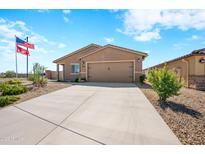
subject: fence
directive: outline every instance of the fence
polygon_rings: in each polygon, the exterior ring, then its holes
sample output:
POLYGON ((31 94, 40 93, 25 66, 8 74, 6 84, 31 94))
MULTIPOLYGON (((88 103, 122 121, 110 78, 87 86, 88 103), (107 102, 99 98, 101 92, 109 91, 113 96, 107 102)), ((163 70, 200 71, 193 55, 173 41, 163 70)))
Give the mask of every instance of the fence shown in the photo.
MULTIPOLYGON (((57 80, 58 73, 57 72, 57 71, 46 70, 45 73, 46 71, 46 77, 49 79, 57 80)), ((59 80, 63 80, 63 71, 59 71, 59 80)))

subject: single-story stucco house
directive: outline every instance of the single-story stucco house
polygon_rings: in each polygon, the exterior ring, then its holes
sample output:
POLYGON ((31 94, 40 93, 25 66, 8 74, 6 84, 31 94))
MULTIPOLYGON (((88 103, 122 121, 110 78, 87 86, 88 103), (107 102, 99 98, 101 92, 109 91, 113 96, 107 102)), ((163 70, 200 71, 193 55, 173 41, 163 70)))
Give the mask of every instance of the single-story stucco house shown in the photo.
POLYGON ((184 85, 187 87, 201 90, 205 90, 205 48, 202 48, 204 49, 195 50, 191 52, 191 53, 166 62, 151 67, 144 70, 143 70, 146 75, 148 74, 149 70, 156 68, 161 68, 165 66, 166 64, 167 68, 174 70, 178 74, 181 79, 182 77, 184 81, 184 85))
MULTIPOLYGON (((91 44, 78 50, 64 56, 53 61, 53 62, 57 64, 57 80, 61 79, 67 81, 72 81, 77 78, 86 79, 86 81, 101 82, 137 82, 139 79, 139 77, 142 73, 142 63, 147 55, 147 53, 142 52, 130 49, 109 44, 102 46, 95 44, 91 44), (59 65, 62 65, 63 69, 61 75, 59 72, 59 65)), ((49 72, 46 73, 49 79, 49 72)))

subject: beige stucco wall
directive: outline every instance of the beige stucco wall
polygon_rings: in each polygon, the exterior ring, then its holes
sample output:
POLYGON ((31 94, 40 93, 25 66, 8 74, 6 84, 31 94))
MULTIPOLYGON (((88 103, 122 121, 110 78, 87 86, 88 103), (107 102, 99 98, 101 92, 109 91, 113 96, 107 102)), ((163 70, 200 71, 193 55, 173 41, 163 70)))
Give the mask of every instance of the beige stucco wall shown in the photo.
POLYGON ((97 46, 90 46, 90 47, 80 51, 81 52, 79 52, 68 57, 61 60, 62 61, 57 62, 57 64, 64 64, 65 74, 65 80, 73 80, 79 75, 75 74, 71 74, 71 64, 74 63, 78 63, 80 64, 79 56, 80 57, 84 55, 94 51, 94 50, 98 48, 97 46))
POLYGON ((85 76, 86 72, 86 62, 101 61, 119 61, 130 60, 135 61, 135 81, 138 81, 141 74, 142 68, 142 55, 139 55, 134 53, 128 52, 118 49, 110 47, 107 47, 107 48, 100 50, 100 51, 90 55, 82 58, 81 63, 82 64, 81 71, 85 76), (138 60, 139 58, 139 62, 138 60))
POLYGON ((177 60, 177 61, 170 62, 165 64, 163 64, 157 67, 157 68, 161 68, 165 66, 165 65, 170 69, 177 72, 178 70, 178 74, 180 78, 181 78, 184 83, 185 87, 186 86, 188 85, 187 81, 188 82, 187 72, 188 73, 187 67, 188 69, 187 64, 185 61, 181 60, 177 60))
POLYGON ((195 71, 195 75, 205 75, 205 63, 201 63, 198 61, 202 58, 204 58, 205 60, 205 56, 195 56, 195 67, 196 67, 195 71))
POLYGON ((205 75, 205 63, 201 63, 198 61, 202 58, 204 58, 205 60, 205 56, 192 56, 186 59, 189 61, 189 75, 194 75, 198 76, 205 75))
MULTIPOLYGON (((181 68, 181 72, 180 76, 184 79, 184 85, 186 86, 190 86, 190 84, 196 84, 192 82, 194 81, 189 80, 194 77, 203 78, 203 75, 205 78, 205 64, 203 63, 199 63, 199 61, 201 58, 205 58, 205 56, 189 56, 191 57, 184 58, 184 60, 181 59, 176 61, 165 63, 161 65, 157 66, 157 68, 161 68, 165 66, 166 65, 169 69, 176 70, 177 68, 181 68)), ((145 70, 146 74, 149 70, 145 70)))
POLYGON ((192 56, 185 59, 188 61, 189 61, 189 75, 195 75, 196 66, 195 63, 196 65, 195 56, 192 56))
POLYGON ((141 74, 142 68, 142 55, 129 52, 122 50, 118 48, 116 49, 117 48, 108 47, 100 51, 85 57, 82 56, 84 56, 94 52, 93 51, 100 47, 92 46, 88 48, 70 56, 63 59, 56 63, 61 65, 64 64, 65 80, 74 80, 79 76, 82 78, 86 78, 86 64, 87 62, 100 61, 111 61, 130 60, 135 61, 135 77, 136 81, 138 81, 141 74), (74 63, 79 63, 80 65, 80 69, 81 73, 79 74, 72 74, 71 71, 71 64, 74 63), (81 60, 78 58, 82 57, 81 60))
POLYGON ((189 83, 189 87, 192 88, 200 90, 205 90, 205 63, 201 63, 198 61, 202 58, 205 59, 205 56, 193 56, 192 60, 190 60, 190 68, 189 83))

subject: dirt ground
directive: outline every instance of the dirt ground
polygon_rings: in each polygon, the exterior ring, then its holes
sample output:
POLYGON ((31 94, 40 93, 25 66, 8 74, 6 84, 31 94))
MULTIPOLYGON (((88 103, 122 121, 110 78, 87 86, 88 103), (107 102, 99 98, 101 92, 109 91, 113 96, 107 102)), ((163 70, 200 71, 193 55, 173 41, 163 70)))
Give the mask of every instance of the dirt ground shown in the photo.
POLYGON ((163 107, 159 105, 158 98, 157 94, 153 90, 148 84, 143 84, 145 85, 138 84, 139 87, 152 104, 159 113, 164 120, 183 144, 205 144, 205 91, 200 91, 192 89, 184 88, 182 88, 179 96, 175 96, 168 99, 168 101, 163 107))

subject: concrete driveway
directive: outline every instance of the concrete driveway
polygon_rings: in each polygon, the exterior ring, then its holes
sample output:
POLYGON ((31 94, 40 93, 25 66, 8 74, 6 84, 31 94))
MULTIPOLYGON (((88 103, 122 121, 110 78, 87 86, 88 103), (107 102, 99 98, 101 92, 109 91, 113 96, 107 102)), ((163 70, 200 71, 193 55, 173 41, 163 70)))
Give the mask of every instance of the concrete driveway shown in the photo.
POLYGON ((0 110, 0 144, 180 144, 180 142, 155 110, 154 108, 139 89, 133 84, 107 83, 83 83, 85 84, 76 85, 44 95, 16 105, 4 108, 5 109, 0 110))

